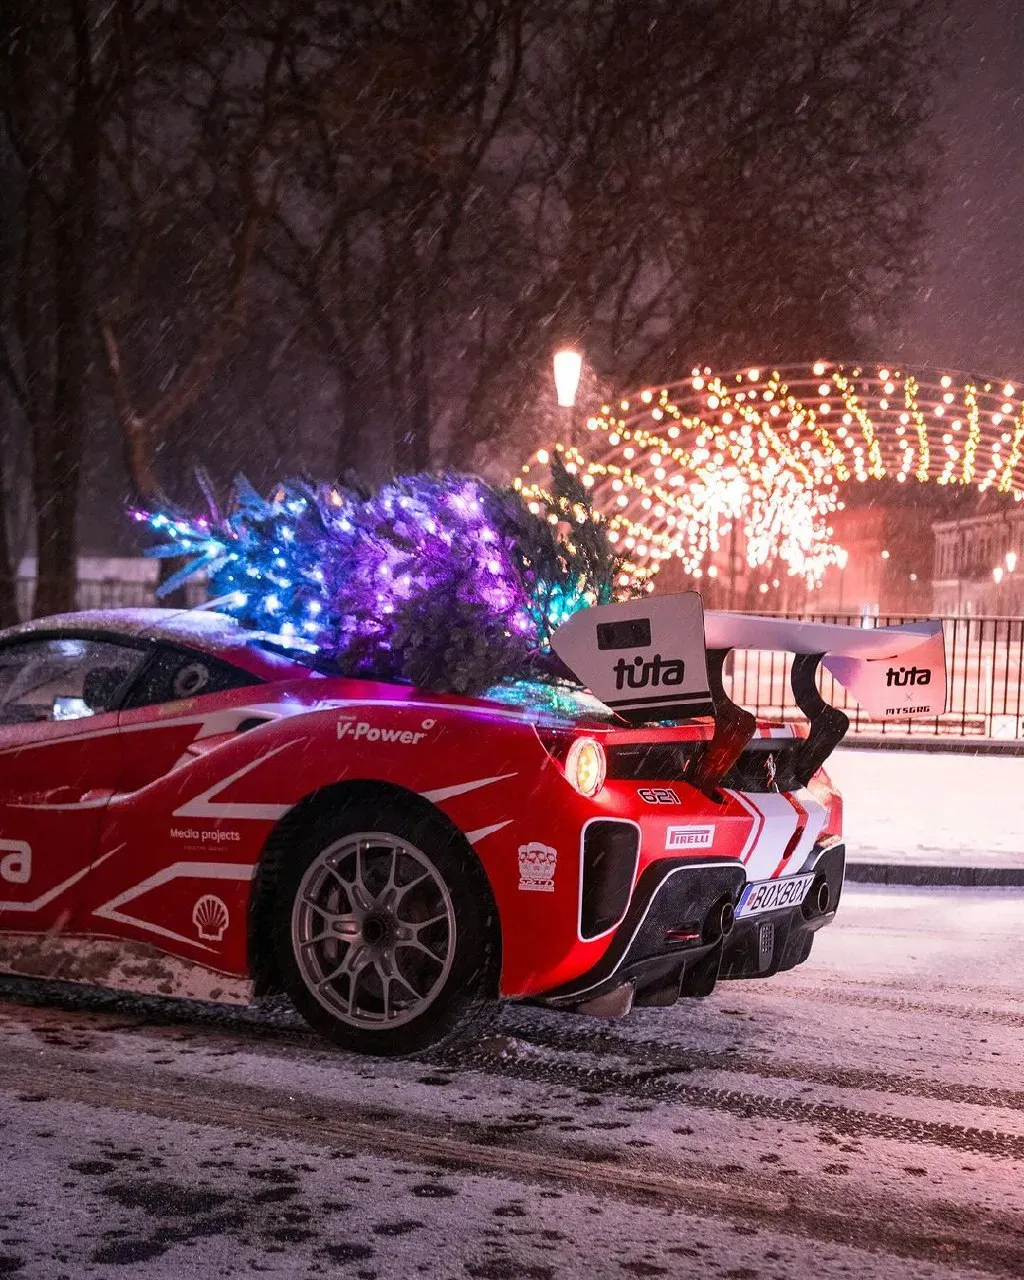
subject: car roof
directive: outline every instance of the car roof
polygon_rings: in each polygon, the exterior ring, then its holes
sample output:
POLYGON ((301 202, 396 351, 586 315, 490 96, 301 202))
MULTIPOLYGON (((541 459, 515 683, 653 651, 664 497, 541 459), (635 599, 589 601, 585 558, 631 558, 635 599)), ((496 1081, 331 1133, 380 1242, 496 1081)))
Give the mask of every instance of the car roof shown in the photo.
POLYGON ((17 638, 60 633, 99 633, 129 639, 140 639, 181 644, 225 659, 269 680, 303 675, 307 669, 286 656, 260 649, 252 643, 255 633, 227 615, 207 610, 151 607, 141 608, 78 611, 37 618, 0 632, 0 643, 17 638))
POLYGON ((0 638, 39 632, 99 630, 123 636, 174 639, 200 635, 213 639, 226 638, 242 630, 235 620, 223 614, 197 610, 152 607, 100 610, 86 610, 40 617, 0 632, 0 638))

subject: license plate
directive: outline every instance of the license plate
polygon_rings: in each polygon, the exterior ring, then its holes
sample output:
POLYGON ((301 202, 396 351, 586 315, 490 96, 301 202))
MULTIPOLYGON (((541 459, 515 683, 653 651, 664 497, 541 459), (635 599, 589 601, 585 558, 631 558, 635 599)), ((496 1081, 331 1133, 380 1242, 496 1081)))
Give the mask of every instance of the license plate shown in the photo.
POLYGON ((814 874, 806 874, 748 884, 742 893, 736 912, 736 917, 748 917, 771 911, 801 905, 814 880, 814 874))

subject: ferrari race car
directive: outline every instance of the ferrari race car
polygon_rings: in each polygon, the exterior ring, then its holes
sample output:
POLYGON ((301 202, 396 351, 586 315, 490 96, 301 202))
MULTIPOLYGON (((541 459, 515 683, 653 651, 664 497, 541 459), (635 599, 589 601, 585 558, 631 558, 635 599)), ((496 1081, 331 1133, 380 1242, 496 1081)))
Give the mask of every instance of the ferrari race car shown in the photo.
POLYGON ((834 919, 843 886, 842 806, 821 766, 849 723, 816 689, 819 663, 878 715, 936 715, 946 692, 941 633, 936 623, 866 630, 703 612, 699 595, 688 593, 583 610, 558 629, 553 647, 581 682, 501 686, 480 699, 438 694, 325 673, 313 657, 212 613, 159 609, 52 616, 0 633, 0 967, 9 972, 231 1002, 284 990, 312 1025, 347 1048, 381 1054, 414 1052, 451 1035, 497 997, 539 1000, 550 1007, 612 1016, 711 992, 719 979, 767 977, 807 959, 816 931, 834 919), (793 692, 807 725, 763 724, 727 697, 723 680, 724 659, 736 647, 791 651, 793 692))

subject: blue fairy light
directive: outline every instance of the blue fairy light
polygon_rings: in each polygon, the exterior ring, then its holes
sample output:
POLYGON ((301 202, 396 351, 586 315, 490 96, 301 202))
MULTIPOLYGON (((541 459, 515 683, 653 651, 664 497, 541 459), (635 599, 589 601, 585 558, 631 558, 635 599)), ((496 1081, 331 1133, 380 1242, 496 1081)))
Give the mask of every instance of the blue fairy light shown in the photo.
POLYGON ((610 599, 615 560, 584 500, 574 491, 557 496, 555 507, 582 517, 569 544, 547 520, 554 508, 531 515, 517 491, 497 489, 474 477, 453 475, 400 477, 369 496, 332 486, 283 481, 265 499, 242 477, 236 479, 229 506, 223 513, 205 486, 210 511, 192 520, 176 512, 131 513, 147 523, 159 541, 146 554, 181 559, 183 565, 160 589, 163 594, 202 573, 222 609, 255 629, 310 646, 349 674, 414 681, 431 688, 463 692, 483 689, 548 650, 551 631, 578 609, 610 599), (589 539, 590 552, 584 558, 577 546, 589 539))

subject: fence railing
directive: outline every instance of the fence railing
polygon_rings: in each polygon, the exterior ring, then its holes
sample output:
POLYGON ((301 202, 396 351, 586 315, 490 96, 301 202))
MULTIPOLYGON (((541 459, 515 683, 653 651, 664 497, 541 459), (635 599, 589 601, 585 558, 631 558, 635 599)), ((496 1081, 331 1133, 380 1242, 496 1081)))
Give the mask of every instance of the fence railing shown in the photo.
MULTIPOLYGON (((850 715, 853 735, 944 736, 1024 741, 1024 617, 942 617, 947 670, 947 710, 942 716, 928 719, 879 721, 865 715, 857 703, 824 671, 819 682, 824 698, 850 715)), ((790 684, 791 655, 764 651, 735 651, 728 661, 725 674, 726 689, 734 700, 764 718, 800 720, 804 717, 795 704, 790 684)), ((153 582, 106 579, 79 582, 77 603, 80 610, 152 606, 156 601, 153 582)), ((858 614, 794 614, 804 620, 859 626, 894 625, 921 620, 921 616, 893 615, 864 619, 858 614)), ((28 617, 33 586, 32 579, 18 579, 18 604, 22 617, 28 617)), ((204 597, 202 582, 188 587, 188 604, 199 604, 204 597)))
MULTIPOLYGON (((896 719, 880 721, 867 716, 849 694, 824 671, 820 678, 821 695, 850 716, 853 735, 942 736, 1024 740, 1024 619, 1004 617, 942 617, 948 681, 946 711, 942 716, 918 720, 896 719)), ((759 651, 735 651, 726 663, 726 690, 737 703, 766 718, 802 719, 789 684, 792 655, 759 651)), ((895 625, 922 620, 922 615, 862 618, 859 614, 801 614, 800 620, 871 626, 895 625)))

